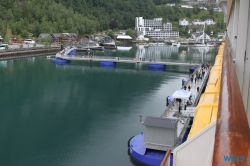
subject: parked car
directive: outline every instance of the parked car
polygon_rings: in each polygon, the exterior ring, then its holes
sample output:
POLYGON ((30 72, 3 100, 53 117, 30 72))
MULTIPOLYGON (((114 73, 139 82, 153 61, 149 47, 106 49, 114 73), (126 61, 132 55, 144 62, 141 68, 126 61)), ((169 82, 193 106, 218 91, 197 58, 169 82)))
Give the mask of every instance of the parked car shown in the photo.
POLYGON ((8 48, 8 44, 0 44, 0 50, 4 50, 8 48))
POLYGON ((24 42, 26 44, 34 44, 36 42, 34 40, 30 39, 25 39, 24 42))

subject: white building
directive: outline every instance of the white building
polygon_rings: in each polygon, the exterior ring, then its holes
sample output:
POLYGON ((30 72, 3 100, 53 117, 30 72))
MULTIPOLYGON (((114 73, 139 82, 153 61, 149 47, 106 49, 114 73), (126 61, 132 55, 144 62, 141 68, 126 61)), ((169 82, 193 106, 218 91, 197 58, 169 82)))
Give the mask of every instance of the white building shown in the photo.
MULTIPOLYGON (((197 42, 202 42, 203 40, 203 31, 200 31, 192 33, 192 38, 197 42)), ((209 41, 211 39, 210 36, 205 33, 204 34, 204 41, 209 41)))
POLYGON ((149 38, 145 38, 144 35, 139 35, 136 39, 136 40, 143 41, 149 41, 149 38))
POLYGON ((167 23, 163 24, 162 22, 162 18, 147 19, 143 19, 143 17, 136 17, 135 20, 135 29, 138 35, 146 35, 150 36, 154 39, 166 39, 167 37, 171 37, 176 38, 174 37, 179 37, 179 32, 177 33, 176 31, 172 31, 172 25, 171 23, 167 23))
POLYGON ((171 31, 172 29, 172 23, 167 22, 169 23, 164 23, 163 26, 163 30, 166 31, 171 31))
POLYGON ((188 19, 184 18, 181 18, 179 21, 179 25, 184 26, 190 25, 189 24, 189 23, 188 19))
POLYGON ((198 20, 200 19, 196 19, 192 22, 194 26, 195 25, 204 25, 204 21, 198 20))
POLYGON ((206 10, 208 9, 205 7, 199 7, 199 9, 203 10, 201 9, 206 10))
POLYGON ((190 8, 190 9, 194 7, 190 5, 182 5, 179 7, 184 8, 190 8))
POLYGON ((179 32, 177 31, 146 31, 146 35, 150 36, 154 39, 161 39, 174 38, 178 38, 179 36, 179 32))
POLYGON ((214 12, 222 12, 222 9, 218 7, 219 8, 213 8, 214 12))
POLYGON ((175 6, 175 3, 169 3, 165 5, 167 6, 171 6, 171 7, 175 6))
POLYGON ((214 20, 209 18, 205 20, 205 24, 208 25, 213 25, 217 24, 213 21, 214 20))
POLYGON ((147 31, 157 29, 162 29, 162 18, 147 19, 143 19, 143 17, 136 17, 135 22, 135 27, 136 31, 147 31))

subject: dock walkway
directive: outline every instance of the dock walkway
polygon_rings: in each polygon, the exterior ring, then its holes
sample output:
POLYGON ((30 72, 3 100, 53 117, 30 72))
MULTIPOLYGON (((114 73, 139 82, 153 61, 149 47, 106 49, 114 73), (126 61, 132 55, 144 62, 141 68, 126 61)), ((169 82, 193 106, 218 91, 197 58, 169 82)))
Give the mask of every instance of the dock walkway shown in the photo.
MULTIPOLYGON (((182 90, 185 85, 187 88, 186 90, 189 91, 188 89, 188 85, 189 86, 192 88, 190 89, 191 95, 191 100, 192 104, 188 106, 186 106, 186 110, 184 109, 186 104, 187 100, 183 99, 181 103, 180 103, 181 108, 180 113, 181 111, 181 116, 188 116, 193 117, 194 115, 196 106, 200 98, 200 96, 202 93, 202 89, 204 88, 207 78, 208 78, 211 67, 208 69, 204 69, 205 73, 202 79, 197 79, 195 83, 195 79, 193 79, 193 83, 191 80, 191 76, 188 80, 184 85, 183 84, 182 90), (199 91, 197 91, 197 87, 199 87, 199 91)), ((163 113, 162 113, 161 117, 173 117, 173 115, 178 113, 179 111, 179 102, 177 102, 176 103, 175 98, 167 107, 163 113)), ((196 70, 201 71, 201 66, 199 66, 196 70)), ((196 71, 193 73, 194 77, 193 78, 197 77, 195 75, 195 73, 196 71)))
POLYGON ((39 54, 44 54, 55 53, 61 50, 59 46, 54 46, 52 47, 38 47, 22 48, 14 49, 4 50, 0 51, 0 59, 2 60, 6 59, 21 58, 26 57, 35 56, 39 54))
POLYGON ((57 56, 57 58, 66 59, 66 60, 79 61, 106 61, 120 63, 134 63, 151 64, 155 64, 170 65, 187 66, 197 66, 200 64, 196 63, 191 63, 175 62, 163 61, 145 60, 133 58, 129 59, 128 58, 116 57, 108 57, 110 58, 104 57, 98 57, 80 56, 74 56, 70 57, 66 56, 57 56))

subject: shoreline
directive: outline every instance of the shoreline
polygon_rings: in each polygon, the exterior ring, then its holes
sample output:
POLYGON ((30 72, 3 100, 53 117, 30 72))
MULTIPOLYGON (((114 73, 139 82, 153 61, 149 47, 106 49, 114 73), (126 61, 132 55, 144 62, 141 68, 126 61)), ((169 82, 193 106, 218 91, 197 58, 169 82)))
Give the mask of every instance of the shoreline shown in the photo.
POLYGON ((28 57, 32 55, 33 56, 39 54, 43 54, 55 53, 61 50, 61 47, 57 46, 52 46, 50 47, 34 47, 18 49, 12 49, 4 50, 0 51, 0 60, 4 60, 9 59, 15 58, 13 59, 24 57, 28 57))

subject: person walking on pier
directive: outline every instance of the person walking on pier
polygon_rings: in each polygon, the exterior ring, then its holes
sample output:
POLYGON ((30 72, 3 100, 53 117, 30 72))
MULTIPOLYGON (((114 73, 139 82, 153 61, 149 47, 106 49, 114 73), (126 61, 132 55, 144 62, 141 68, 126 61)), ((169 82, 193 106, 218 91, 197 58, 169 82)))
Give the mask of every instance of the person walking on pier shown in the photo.
POLYGON ((199 91, 199 87, 197 87, 197 94, 199 91))
POLYGON ((188 88, 189 92, 191 88, 189 84, 188 88))
POLYGON ((205 70, 202 70, 202 72, 203 78, 205 74, 205 70))

